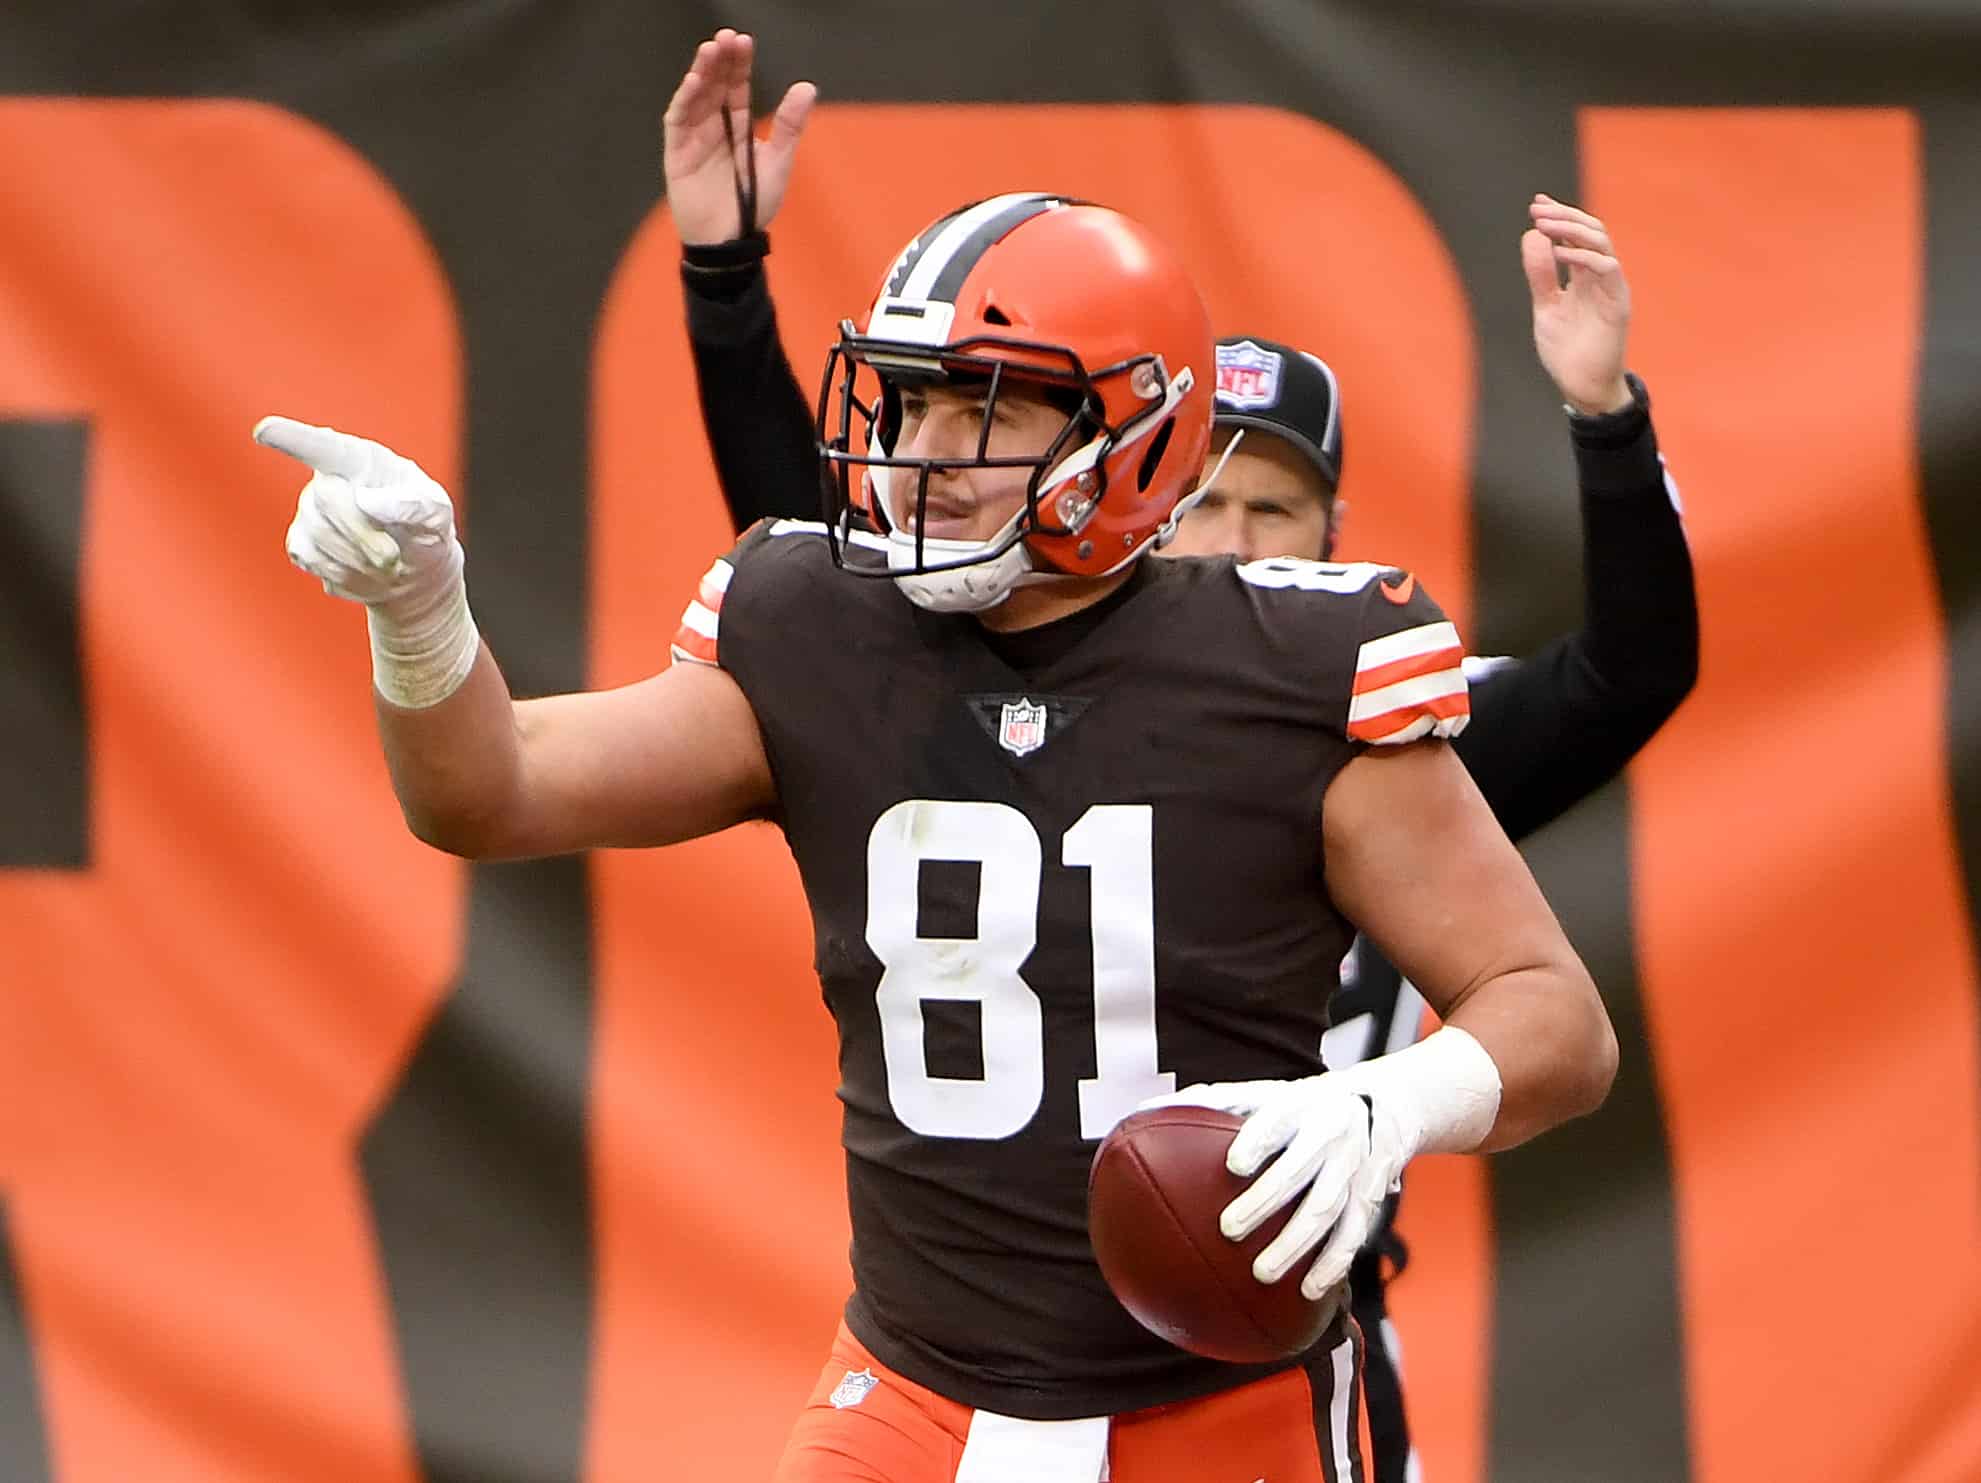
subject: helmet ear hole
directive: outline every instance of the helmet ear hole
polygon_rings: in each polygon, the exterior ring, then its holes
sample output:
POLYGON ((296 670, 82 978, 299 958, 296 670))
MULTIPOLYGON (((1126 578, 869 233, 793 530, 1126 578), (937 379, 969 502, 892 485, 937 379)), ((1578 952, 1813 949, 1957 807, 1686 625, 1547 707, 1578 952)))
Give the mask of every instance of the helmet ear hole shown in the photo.
POLYGON ((989 305, 984 310, 981 317, 985 323, 1009 327, 1013 324, 1011 319, 999 308, 995 305, 989 305))
POLYGON ((1137 485, 1139 492, 1146 492, 1152 482, 1167 448, 1175 426, 1176 418, 1172 415, 1154 435, 1138 470, 1137 485))

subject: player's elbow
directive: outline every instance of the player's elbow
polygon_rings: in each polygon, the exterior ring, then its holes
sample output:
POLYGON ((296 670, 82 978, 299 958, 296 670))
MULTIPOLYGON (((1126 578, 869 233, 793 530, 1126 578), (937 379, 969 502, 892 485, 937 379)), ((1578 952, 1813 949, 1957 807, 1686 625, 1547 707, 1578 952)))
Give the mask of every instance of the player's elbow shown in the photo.
POLYGON ((402 805, 402 815, 410 832, 423 843, 434 849, 468 860, 487 859, 494 853, 485 830, 477 827, 470 821, 443 813, 425 810, 409 805, 402 805))
POLYGON ((1582 978, 1578 1024, 1571 1043, 1574 1047, 1567 1061, 1571 1069, 1566 1089, 1570 1116, 1582 1116, 1598 1110, 1607 1098, 1614 1083, 1619 1064, 1619 1045, 1611 1020, 1592 981, 1584 974, 1582 978))
POLYGON ((516 858, 520 852, 514 840, 514 832, 503 817, 491 810, 427 804, 401 797, 401 814, 410 832, 423 843, 439 851, 471 861, 478 861, 516 858))
POLYGON ((514 858, 523 853, 517 846, 528 837, 529 804, 516 767, 459 764, 460 753, 447 758, 451 766, 415 765, 388 752, 394 792, 404 823, 414 837, 434 849, 471 861, 514 858))

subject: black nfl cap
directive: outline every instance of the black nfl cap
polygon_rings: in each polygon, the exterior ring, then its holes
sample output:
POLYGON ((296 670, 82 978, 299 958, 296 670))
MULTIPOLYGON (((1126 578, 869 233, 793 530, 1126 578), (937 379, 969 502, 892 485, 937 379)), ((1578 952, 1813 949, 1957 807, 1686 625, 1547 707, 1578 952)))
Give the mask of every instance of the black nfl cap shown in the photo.
POLYGON ((1256 429, 1285 439, 1317 466, 1330 493, 1339 486, 1342 448, 1338 385, 1333 370, 1317 356, 1258 337, 1230 337, 1217 341, 1216 354, 1215 424, 1221 426, 1256 429))

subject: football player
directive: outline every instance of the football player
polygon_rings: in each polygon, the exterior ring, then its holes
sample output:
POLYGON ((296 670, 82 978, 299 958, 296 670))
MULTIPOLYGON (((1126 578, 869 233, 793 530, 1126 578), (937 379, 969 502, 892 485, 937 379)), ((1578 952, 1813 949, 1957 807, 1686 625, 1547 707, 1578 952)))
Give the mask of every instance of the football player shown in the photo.
POLYGON ((1014 1478, 1165 1483, 1219 1469, 1286 1480, 1353 1477, 1355 1338, 1345 1312, 1317 1351, 1281 1366, 1235 1367, 1189 1356, 1138 1327, 1106 1290, 1085 1239, 1084 1176, 1094 1143, 1128 1110, 1178 1088, 1249 1114, 1230 1157, 1251 1185, 1223 1218, 1234 1238, 1295 1207, 1254 1271, 1340 1304, 1350 1263, 1415 1153, 1508 1147, 1599 1104, 1614 1072, 1615 1042, 1593 983, 1449 746, 1468 712, 1457 637, 1429 597, 1399 570, 1298 561, 1142 560, 1174 523, 1209 443, 1213 344, 1196 291, 1159 241, 1107 209, 1026 193, 954 212, 904 249, 860 326, 841 335, 825 421, 855 430, 831 452, 842 508, 834 525, 760 524, 707 572, 665 673, 614 691, 514 702, 469 610, 450 498, 413 463, 368 440, 278 417, 257 426, 257 439, 311 466, 286 543, 293 562, 366 610, 381 737, 405 817, 428 843, 474 859, 665 844, 767 816, 786 831, 816 920, 818 965, 839 1029, 856 1289, 815 1402, 802 1415, 779 1476, 797 1480, 1014 1478), (1417 1045, 1329 1075, 1318 1055, 1330 975, 1355 922, 1372 935, 1440 1013, 1445 1027, 1417 1045), (875 533, 848 519, 854 480, 868 482, 875 533))
MULTIPOLYGON (((1540 357, 1565 402, 1580 479, 1588 605, 1586 626, 1521 659, 1465 660, 1474 719, 1453 744, 1504 828, 1518 840, 1613 777, 1681 702, 1696 678, 1698 631, 1691 567, 1673 489, 1664 474, 1642 385, 1624 373, 1629 289, 1602 222, 1570 205, 1537 195, 1522 248, 1540 357)), ((751 37, 726 30, 702 48, 669 117, 666 166, 670 207, 683 240, 686 303, 704 416, 722 489, 740 530, 757 518, 813 514, 816 460, 813 416, 785 361, 762 268, 767 228, 781 201, 816 90, 802 81, 786 92, 763 142, 750 141, 751 37)), ((1317 356, 1254 335, 1219 341, 1213 484, 1200 490, 1164 554, 1333 557, 1346 508, 1337 496, 1344 455, 1340 390, 1333 370, 1317 356)), ((1403 1404, 1396 1334, 1387 1314, 1386 1283, 1402 1270, 1407 1251, 1392 1227, 1395 1199, 1353 1267, 1354 1313, 1371 1341, 1364 1377, 1376 1483, 1402 1483, 1419 1475, 1403 1404)), ((1323 1055, 1337 1069, 1415 1039, 1423 1007, 1414 987, 1361 938, 1345 960, 1323 1055)))
POLYGON ((1456 632, 1410 576, 1382 565, 1144 559, 1173 528, 1209 445, 1215 352, 1200 297, 1165 245, 1119 213, 1042 194, 1013 194, 951 212, 900 252, 861 321, 842 328, 820 413, 837 500, 830 523, 760 523, 706 573, 663 673, 617 690, 515 702, 472 617, 450 497, 412 461, 368 439, 275 416, 254 436, 311 467, 285 544, 292 562, 366 611, 380 736, 403 813, 419 838, 471 859, 671 844, 766 816, 785 831, 814 916, 819 971, 839 1032, 855 1288, 826 1368, 779 1467, 781 1483, 1181 1482, 1211 1475, 1345 1483, 1361 1471, 1354 1416, 1359 1343, 1345 1308, 1347 1270, 1416 1153, 1507 1148, 1599 1105, 1615 1072, 1616 1042, 1593 982, 1449 745, 1469 714, 1456 632), (1237 1239, 1289 1206, 1292 1216, 1253 1268, 1338 1309, 1320 1346, 1276 1365, 1233 1366, 1188 1355, 1139 1327, 1107 1291, 1085 1238, 1085 1174, 1095 1143, 1127 1111, 1178 1090, 1246 1114, 1229 1162, 1249 1183, 1221 1223, 1237 1239), (1319 1057, 1329 981, 1355 923, 1377 941, 1441 1015, 1443 1028, 1415 1045, 1330 1074, 1319 1057), (875 530, 851 518, 858 487, 875 530))

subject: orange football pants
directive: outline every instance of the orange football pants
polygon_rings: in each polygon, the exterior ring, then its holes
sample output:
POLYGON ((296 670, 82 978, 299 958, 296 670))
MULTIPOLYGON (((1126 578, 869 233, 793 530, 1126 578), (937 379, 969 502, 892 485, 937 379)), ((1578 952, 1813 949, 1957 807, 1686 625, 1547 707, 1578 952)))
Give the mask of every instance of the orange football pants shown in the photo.
MULTIPOLYGON (((1210 1396, 1115 1416, 1108 1449, 1112 1483, 1365 1483, 1366 1430, 1360 1402, 1361 1335, 1350 1320, 1347 1339, 1301 1366, 1210 1396)), ((954 1483, 974 1413, 884 1367, 842 1324, 820 1378, 797 1421, 774 1477, 774 1483, 954 1483), (834 1406, 834 1392, 859 1399, 834 1406), (877 1383, 865 1387, 863 1371, 877 1383), (863 1377, 845 1389, 849 1376, 863 1377)))

